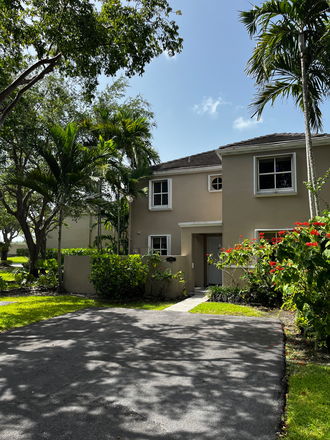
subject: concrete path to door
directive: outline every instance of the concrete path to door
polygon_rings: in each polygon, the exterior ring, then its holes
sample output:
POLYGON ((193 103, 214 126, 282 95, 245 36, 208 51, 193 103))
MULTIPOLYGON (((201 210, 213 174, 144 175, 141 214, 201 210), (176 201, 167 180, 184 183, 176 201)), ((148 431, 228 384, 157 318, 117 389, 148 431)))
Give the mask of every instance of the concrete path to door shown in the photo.
POLYGON ((281 326, 278 320, 220 316, 199 315, 183 312, 176 313, 131 309, 87 309, 0 334, 0 440, 222 440, 277 440, 276 430, 280 421, 284 403, 283 377, 285 372, 283 334, 281 326))
POLYGON ((200 304, 208 301, 208 297, 206 295, 207 288, 204 289, 196 288, 195 292, 189 294, 188 298, 173 305, 165 309, 164 310, 164 311, 175 312, 188 312, 200 304))

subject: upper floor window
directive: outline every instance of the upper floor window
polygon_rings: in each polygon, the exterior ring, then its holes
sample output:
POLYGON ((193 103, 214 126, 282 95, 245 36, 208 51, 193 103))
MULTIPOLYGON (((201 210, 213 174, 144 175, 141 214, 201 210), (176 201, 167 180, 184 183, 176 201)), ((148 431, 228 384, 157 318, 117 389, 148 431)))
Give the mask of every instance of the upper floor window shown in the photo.
POLYGON ((214 192, 221 191, 222 189, 222 179, 221 175, 209 175, 208 178, 208 188, 209 192, 214 192))
POLYGON ((149 210, 163 210, 172 209, 172 179, 164 179, 160 180, 151 180, 149 183, 149 210))
POLYGON ((287 154, 272 156, 262 156, 254 158, 255 180, 255 195, 275 195, 296 194, 296 172, 295 170, 296 166, 295 153, 287 154))

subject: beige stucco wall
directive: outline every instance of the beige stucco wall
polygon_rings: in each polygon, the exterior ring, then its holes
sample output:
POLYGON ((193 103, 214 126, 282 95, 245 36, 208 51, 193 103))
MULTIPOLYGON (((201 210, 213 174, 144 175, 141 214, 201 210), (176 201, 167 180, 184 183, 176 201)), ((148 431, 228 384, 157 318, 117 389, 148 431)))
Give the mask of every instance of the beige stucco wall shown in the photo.
MULTIPOLYGON (((88 214, 83 214, 79 219, 75 220, 66 217, 64 221, 67 225, 62 227, 62 249, 71 248, 85 248, 93 245, 94 240, 97 234, 97 229, 96 225, 92 230, 91 227, 97 220, 95 216, 88 214)), ((47 239, 47 248, 57 248, 58 232, 57 228, 48 234, 47 239)), ((103 227, 101 233, 105 235, 110 235, 113 233, 109 230, 105 230, 103 227)))
MULTIPOLYGON (((89 281, 88 277, 91 273, 90 260, 90 256, 64 256, 64 287, 68 292, 77 293, 85 293, 96 294, 93 284, 89 281)), ((179 255, 174 262, 167 262, 166 257, 162 257, 161 270, 164 271, 169 268, 172 274, 176 274, 180 270, 186 273, 185 279, 187 279, 188 267, 187 258, 179 255)), ((169 290, 164 297, 169 298, 176 298, 182 296, 182 284, 180 284, 178 280, 172 280, 169 290)), ((155 283, 151 286, 150 282, 146 282, 146 294, 157 296, 159 284, 155 283)), ((153 271, 159 269, 156 266, 156 269, 150 268, 149 279, 153 271)), ((144 258, 142 262, 146 263, 148 259, 144 258)))
MULTIPOLYGON (((224 187, 223 196, 223 245, 227 248, 232 246, 240 240, 240 235, 249 239, 254 238, 255 229, 284 229, 293 228, 295 222, 299 221, 303 222, 309 220, 309 210, 307 190, 303 182, 307 180, 306 173, 306 157, 304 148, 288 148, 287 153, 296 153, 297 195, 258 197, 254 197, 254 190, 253 161, 254 156, 269 155, 275 151, 234 155, 223 155, 223 183, 224 187)), ((317 176, 322 176, 330 166, 330 146, 319 146, 314 148, 317 176)), ((327 182, 322 191, 321 196, 330 203, 330 182, 327 182)), ((280 153, 286 152, 281 149, 280 153)), ((324 209, 324 203, 321 208, 324 209)))
POLYGON ((88 277, 91 273, 90 260, 90 256, 64 256, 64 276, 63 280, 66 291, 73 293, 88 293, 95 294, 96 292, 93 285, 89 280, 88 277))
MULTIPOLYGON (((184 279, 189 282, 189 275, 188 262, 187 257, 181 256, 176 256, 176 261, 170 262, 166 261, 167 256, 161 256, 162 263, 161 264, 161 272, 163 272, 167 269, 171 270, 172 275, 176 274, 179 271, 183 271, 185 275, 184 279)), ((174 298, 181 297, 183 288, 181 283, 177 280, 173 279, 170 284, 168 292, 164 296, 169 299, 174 298)), ((147 293, 145 294, 157 296, 161 284, 152 282, 151 275, 153 271, 152 267, 149 273, 145 291, 147 293)), ((147 261, 147 257, 143 257, 143 262, 147 261)), ((156 266, 156 271, 158 268, 156 266)))
POLYGON ((12 242, 10 247, 9 250, 8 255, 16 255, 17 253, 17 249, 27 249, 27 247, 26 243, 12 242))
MULTIPOLYGON (((171 235, 171 255, 186 255, 181 248, 181 231, 179 223, 190 222, 197 222, 222 221, 222 192, 208 192, 208 175, 221 174, 221 171, 217 172, 206 172, 201 173, 174 175, 165 174, 164 178, 172 178, 172 210, 150 211, 148 205, 148 197, 136 199, 131 206, 131 253, 147 254, 148 250, 148 235, 171 235)), ((161 179, 162 175, 155 175, 154 179, 161 179)))

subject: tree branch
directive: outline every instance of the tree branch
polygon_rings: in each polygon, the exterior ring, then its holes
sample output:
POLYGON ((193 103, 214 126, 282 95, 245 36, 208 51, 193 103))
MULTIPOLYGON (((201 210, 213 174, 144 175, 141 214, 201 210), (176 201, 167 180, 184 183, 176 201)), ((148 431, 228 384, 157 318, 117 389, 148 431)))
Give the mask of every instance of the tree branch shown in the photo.
MULTIPOLYGON (((45 76, 53 70, 57 61, 60 59, 61 55, 60 53, 51 59, 47 59, 41 60, 33 65, 31 68, 35 69, 37 65, 39 66, 45 64, 50 64, 44 70, 37 75, 32 78, 29 83, 18 92, 16 96, 13 100, 4 110, 0 118, 0 128, 1 128, 9 114, 18 103, 24 93, 28 90, 45 76)), ((9 96, 9 94, 13 92, 18 86, 22 84, 22 80, 21 78, 26 72, 23 73, 19 79, 15 81, 3 91, 0 95, 0 103, 4 101, 5 98, 9 96), (17 87, 13 88, 13 86, 15 83, 17 87), (8 91, 9 87, 11 89, 9 93, 8 91)))

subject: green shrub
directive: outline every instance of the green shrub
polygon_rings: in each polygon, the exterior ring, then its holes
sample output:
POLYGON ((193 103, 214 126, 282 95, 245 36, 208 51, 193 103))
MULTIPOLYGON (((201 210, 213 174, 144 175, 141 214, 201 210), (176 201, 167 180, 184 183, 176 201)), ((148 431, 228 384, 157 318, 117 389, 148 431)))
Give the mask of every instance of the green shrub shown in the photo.
MULTIPOLYGON (((62 260, 65 255, 85 255, 89 256, 94 255, 98 253, 97 249, 91 248, 70 248, 66 249, 61 249, 62 260)), ((46 251, 46 259, 56 259, 57 261, 57 255, 58 251, 57 248, 47 248, 46 251)))
MULTIPOLYGON (((220 253, 219 260, 215 263, 216 267, 231 276, 236 285, 233 286, 238 288, 235 274, 237 269, 242 270, 243 274, 240 278, 247 282, 247 287, 241 293, 244 303, 255 304, 259 304, 267 307, 274 306, 282 306, 282 295, 280 290, 275 288, 270 270, 269 262, 276 254, 278 241, 269 244, 263 237, 264 233, 261 233, 259 243, 255 238, 251 241, 247 239, 243 240, 232 248, 224 250, 220 253)), ((213 257, 211 254, 208 259, 209 263, 213 264, 213 257)), ((234 301, 238 300, 237 294, 234 301)))
POLYGON ((58 265, 56 259, 47 259, 49 260, 38 259, 35 266, 40 272, 39 278, 36 281, 38 286, 49 287, 55 287, 58 283, 58 265))
POLYGON ((29 249, 27 248, 20 248, 22 249, 17 249, 16 254, 17 256, 21 256, 28 257, 30 256, 29 249))
POLYGON ((209 286, 207 292, 208 296, 212 302, 222 302, 235 303, 237 304, 246 302, 243 297, 241 293, 241 288, 234 286, 227 286, 216 285, 212 286, 209 286))
POLYGON ((0 275, 0 291, 6 290, 8 285, 8 284, 0 275))
POLYGON ((110 299, 120 300, 140 296, 144 293, 144 289, 147 277, 148 269, 147 264, 143 264, 140 255, 133 255, 125 256, 111 255, 103 253, 98 253, 91 256, 91 274, 90 279, 96 289, 97 293, 110 299))

